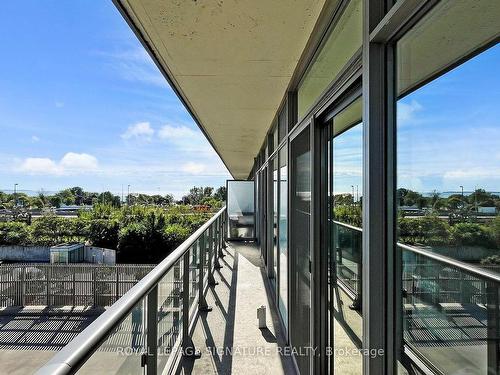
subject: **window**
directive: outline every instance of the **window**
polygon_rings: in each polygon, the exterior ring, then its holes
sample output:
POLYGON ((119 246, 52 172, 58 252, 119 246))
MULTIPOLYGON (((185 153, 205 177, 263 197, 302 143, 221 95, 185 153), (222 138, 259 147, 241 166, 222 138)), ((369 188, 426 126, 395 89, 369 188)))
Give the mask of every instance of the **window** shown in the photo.
MULTIPOLYGON (((329 211, 330 233, 330 275, 336 275, 331 280, 329 295, 330 301, 330 345, 334 350, 348 350, 350 354, 357 349, 361 348, 362 338, 361 298, 362 238, 362 201, 363 139, 361 118, 362 114, 362 100, 358 98, 344 109, 337 113, 329 123, 330 137, 328 152, 330 156, 329 169, 329 184, 330 188, 329 199, 332 207, 329 211)), ((333 368, 335 374, 362 373, 362 357, 357 355, 335 355, 331 357, 333 368)))
POLYGON ((274 271, 273 275, 276 281, 278 275, 278 220, 278 198, 279 200, 278 191, 279 188, 278 183, 278 176, 279 172, 278 167, 278 157, 276 157, 272 160, 273 172, 273 192, 272 190, 273 198, 272 237, 273 251, 273 263, 274 271))
POLYGON ((311 345, 310 332, 311 288, 310 259, 310 234, 311 202, 311 178, 312 174, 311 167, 310 136, 309 126, 292 140, 290 153, 291 157, 290 164, 291 177, 290 206, 290 250, 291 272, 291 300, 290 304, 291 308, 291 345, 297 350, 301 350, 306 354, 296 357, 298 366, 301 374, 310 374, 309 366, 310 354, 307 350, 311 345))
POLYGON ((362 0, 351 0, 332 29, 320 51, 305 74, 298 88, 298 118, 302 118, 313 104, 341 71, 348 62, 362 46, 362 0))
POLYGON ((287 109, 288 103, 286 102, 279 114, 278 119, 278 127, 279 137, 278 142, 281 142, 286 135, 287 133, 287 109))
POLYGON ((285 146, 279 151, 279 193, 279 232, 279 292, 278 305, 285 327, 287 327, 288 322, 288 318, 287 314, 288 310, 288 250, 287 243, 288 237, 287 226, 288 220, 287 216, 288 214, 287 199, 288 195, 287 166, 287 147, 285 146))
POLYGON ((500 276, 500 161, 499 157, 500 143, 500 47, 492 41, 498 40, 498 21, 500 14, 500 2, 491 0, 475 1, 441 1, 397 43, 397 192, 397 247, 402 259, 402 282, 403 294, 401 310, 405 351, 400 361, 408 368, 412 366, 409 358, 416 357, 432 370, 441 373, 467 373, 482 374, 499 373, 499 284, 495 276, 484 276, 484 271, 500 276))

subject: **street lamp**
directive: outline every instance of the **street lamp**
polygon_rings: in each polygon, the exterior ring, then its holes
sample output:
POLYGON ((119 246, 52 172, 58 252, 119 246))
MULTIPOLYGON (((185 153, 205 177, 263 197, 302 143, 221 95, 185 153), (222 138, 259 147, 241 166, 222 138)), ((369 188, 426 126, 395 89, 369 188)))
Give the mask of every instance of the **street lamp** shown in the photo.
POLYGON ((460 184, 462 198, 463 200, 464 194, 464 187, 461 185, 460 184))
POLYGON ((127 205, 130 205, 130 183, 127 188, 127 205))
POLYGON ((352 195, 353 205, 355 201, 354 190, 354 185, 351 185, 352 191, 352 195))

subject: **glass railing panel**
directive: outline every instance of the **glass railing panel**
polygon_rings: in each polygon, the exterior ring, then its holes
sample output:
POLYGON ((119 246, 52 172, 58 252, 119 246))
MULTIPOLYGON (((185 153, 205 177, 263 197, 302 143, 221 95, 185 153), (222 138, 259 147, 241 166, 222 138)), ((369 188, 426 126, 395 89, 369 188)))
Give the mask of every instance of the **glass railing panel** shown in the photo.
POLYGON ((104 342, 101 343, 97 349, 77 372, 79 374, 87 374, 91 375, 100 374, 140 374, 144 371, 141 365, 141 356, 145 351, 145 339, 146 303, 146 298, 142 298, 113 331, 108 335, 104 342))
POLYGON ((333 226, 334 232, 334 243, 336 247, 336 265, 337 281, 342 283, 346 288, 356 296, 357 300, 361 293, 362 243, 362 230, 348 225, 336 222, 333 226))
POLYGON ((210 246, 209 237, 209 231, 207 228, 207 231, 201 236, 200 240, 200 244, 203 244, 203 249, 204 249, 202 258, 204 270, 204 275, 206 275, 208 271, 209 263, 209 244, 210 246))
MULTIPOLYGON (((78 374, 141 374, 145 371, 159 373, 169 373, 181 348, 192 349, 188 339, 188 326, 194 316, 187 316, 195 313, 203 282, 215 265, 216 252, 222 245, 222 231, 224 208, 198 231, 196 240, 189 240, 182 244, 159 265, 152 271, 146 268, 138 273, 134 272, 132 279, 143 278, 90 326, 82 332, 59 352, 36 373, 45 375, 57 373, 74 373, 74 369, 81 365, 78 374)), ((100 279, 109 283, 110 276, 106 271, 100 279)), ((105 291, 106 297, 111 297, 111 292, 105 291)), ((115 298, 118 289, 113 289, 115 298)))
POLYGON ((161 280, 158 284, 157 336, 158 340, 157 359, 158 373, 160 374, 165 371, 170 357, 180 342, 182 334, 183 314, 182 316, 183 280, 183 263, 181 257, 161 280))
MULTIPOLYGON (((333 346, 335 350, 344 350, 354 351, 362 347, 362 330, 361 301, 362 295, 361 286, 362 264, 361 258, 362 250, 362 229, 341 222, 333 221, 332 226, 332 239, 335 246, 335 275, 332 279, 332 293, 331 293, 333 313, 331 332, 333 339, 333 346)), ((333 360, 333 365, 336 374, 358 374, 362 372, 362 357, 355 355, 334 355, 333 360)))
POLYGON ((255 235, 254 230, 254 181, 227 181, 227 198, 228 206, 227 210, 228 218, 228 238, 237 239, 253 239, 255 235))
POLYGON ((199 241, 196 241, 189 251, 189 283, 190 287, 189 294, 189 306, 190 312, 196 297, 198 297, 199 285, 199 272, 200 252, 199 241))
POLYGON ((403 327, 405 344, 431 368, 438 373, 450 374, 457 373, 486 374, 497 373, 498 360, 499 330, 498 322, 499 316, 499 284, 490 278, 482 277, 478 274, 468 272, 462 268, 441 262, 405 247, 399 246, 403 255, 403 327))

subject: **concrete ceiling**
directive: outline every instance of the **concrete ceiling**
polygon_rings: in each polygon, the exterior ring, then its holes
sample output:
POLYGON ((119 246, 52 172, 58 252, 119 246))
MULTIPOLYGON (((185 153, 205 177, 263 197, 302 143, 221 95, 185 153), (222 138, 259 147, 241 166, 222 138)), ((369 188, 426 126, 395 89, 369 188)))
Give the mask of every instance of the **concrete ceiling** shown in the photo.
POLYGON ((247 177, 287 87, 300 57, 326 0, 119 0, 114 1, 151 54, 198 123, 234 177, 238 179, 247 177))

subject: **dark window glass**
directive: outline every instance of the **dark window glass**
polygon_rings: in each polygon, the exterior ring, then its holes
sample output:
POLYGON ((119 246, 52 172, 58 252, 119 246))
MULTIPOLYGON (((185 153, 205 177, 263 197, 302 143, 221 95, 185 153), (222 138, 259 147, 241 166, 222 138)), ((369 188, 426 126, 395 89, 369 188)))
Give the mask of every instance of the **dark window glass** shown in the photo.
POLYGON ((290 225, 290 255, 292 264, 291 301, 291 342, 295 350, 302 350, 303 355, 295 357, 301 374, 309 374, 309 366, 310 356, 306 354, 310 346, 310 303, 311 299, 310 282, 310 231, 311 175, 310 134, 309 128, 307 128, 291 142, 291 157, 290 166, 291 170, 290 225))
POLYGON ((287 198, 288 196, 287 165, 287 147, 285 146, 280 150, 279 159, 279 193, 280 191, 279 198, 279 251, 279 309, 286 328, 288 323, 288 318, 287 314, 288 310, 288 250, 287 244, 288 236, 287 230, 288 216, 287 198))

